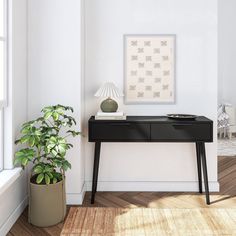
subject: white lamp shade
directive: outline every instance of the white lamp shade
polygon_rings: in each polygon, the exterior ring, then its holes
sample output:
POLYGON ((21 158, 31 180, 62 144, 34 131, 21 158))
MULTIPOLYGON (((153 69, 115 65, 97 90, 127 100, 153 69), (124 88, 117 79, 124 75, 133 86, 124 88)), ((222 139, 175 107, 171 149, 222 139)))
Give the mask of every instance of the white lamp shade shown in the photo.
POLYGON ((97 97, 107 97, 116 98, 124 96, 123 94, 115 84, 111 82, 106 82, 108 83, 103 84, 97 91, 94 96, 97 97))

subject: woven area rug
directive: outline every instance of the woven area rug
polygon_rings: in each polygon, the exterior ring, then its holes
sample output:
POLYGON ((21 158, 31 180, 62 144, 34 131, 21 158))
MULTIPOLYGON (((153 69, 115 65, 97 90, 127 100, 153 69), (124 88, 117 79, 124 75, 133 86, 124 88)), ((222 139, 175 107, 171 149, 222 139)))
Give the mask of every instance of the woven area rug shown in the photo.
POLYGON ((130 209, 118 208, 98 208, 72 207, 70 210, 62 231, 61 236, 132 236, 152 236, 156 235, 160 236, 165 235, 174 236, 176 235, 183 236, 194 235, 192 236, 209 235, 236 235, 236 209, 210 209, 206 208, 202 209, 167 209, 145 208, 134 208, 130 209))
POLYGON ((236 158, 236 139, 235 137, 231 139, 226 138, 222 139, 218 139, 218 156, 229 156, 233 157, 234 155, 236 158))

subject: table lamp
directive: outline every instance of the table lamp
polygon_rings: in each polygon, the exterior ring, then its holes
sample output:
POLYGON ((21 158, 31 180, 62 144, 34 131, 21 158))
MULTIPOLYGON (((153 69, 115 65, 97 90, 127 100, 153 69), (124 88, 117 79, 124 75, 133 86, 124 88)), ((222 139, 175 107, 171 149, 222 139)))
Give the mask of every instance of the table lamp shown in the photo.
POLYGON ((94 96, 97 97, 105 97, 106 99, 101 103, 100 107, 103 113, 104 112, 116 112, 118 108, 118 103, 114 100, 111 98, 116 98, 124 96, 123 94, 115 84, 111 82, 106 82, 108 83, 103 84, 97 91, 94 96))

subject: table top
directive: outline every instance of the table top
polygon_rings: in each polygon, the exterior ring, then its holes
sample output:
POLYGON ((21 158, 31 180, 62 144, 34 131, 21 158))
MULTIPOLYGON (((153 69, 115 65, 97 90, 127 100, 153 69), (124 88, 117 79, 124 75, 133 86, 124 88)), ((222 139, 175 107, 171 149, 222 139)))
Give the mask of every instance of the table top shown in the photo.
POLYGON ((208 118, 204 116, 199 116, 194 119, 187 119, 181 120, 168 118, 167 116, 127 116, 127 119, 125 120, 95 120, 95 116, 91 116, 89 120, 89 122, 103 123, 118 122, 126 123, 126 122, 145 123, 186 123, 190 123, 188 124, 194 123, 192 124, 201 123, 213 123, 213 121, 208 118))

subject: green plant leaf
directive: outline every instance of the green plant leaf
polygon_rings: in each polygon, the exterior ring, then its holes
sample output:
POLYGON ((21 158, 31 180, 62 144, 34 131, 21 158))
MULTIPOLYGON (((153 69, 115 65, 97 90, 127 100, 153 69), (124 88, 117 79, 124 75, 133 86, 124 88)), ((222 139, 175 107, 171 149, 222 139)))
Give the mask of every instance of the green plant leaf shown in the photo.
POLYGON ((22 125, 22 129, 23 129, 28 126, 32 126, 37 122, 34 120, 30 121, 29 121, 25 123, 22 125))
POLYGON ((52 171, 52 167, 48 165, 46 165, 44 169, 45 172, 51 172, 52 171))
POLYGON ((21 164, 21 159, 23 158, 15 158, 13 163, 14 165, 15 166, 19 164, 21 164))
POLYGON ((47 106, 49 107, 44 107, 41 111, 45 113, 51 111, 51 106, 47 106))
POLYGON ((23 167, 27 165, 29 161, 33 161, 32 160, 35 156, 35 151, 33 149, 25 148, 26 149, 22 149, 16 152, 15 155, 14 165, 18 164, 22 164, 20 165, 23 166, 23 167))
POLYGON ((43 168, 42 166, 38 165, 39 166, 35 166, 33 170, 34 172, 34 173, 38 174, 42 173, 44 169, 43 168))
POLYGON ((59 118, 59 113, 55 112, 53 112, 52 116, 55 121, 57 121, 59 118))
POLYGON ((57 183, 57 178, 54 177, 53 180, 53 184, 57 183))
POLYGON ((23 152, 23 150, 20 150, 15 153, 16 158, 24 157, 25 155, 23 152))
POLYGON ((42 123, 44 121, 44 117, 40 117, 36 119, 37 122, 41 121, 42 123))
POLYGON ((62 180, 62 176, 61 173, 55 172, 53 173, 54 179, 55 177, 58 181, 62 180))
POLYGON ((60 160, 55 159, 54 161, 53 161, 58 168, 61 168, 62 164, 60 160))
POLYGON ((44 174, 42 173, 38 175, 36 179, 36 183, 39 184, 43 181, 44 178, 44 174))
POLYGON ((47 172, 47 174, 51 180, 53 178, 53 174, 49 172, 47 172))
POLYGON ((15 140, 15 143, 16 145, 20 143, 21 142, 19 138, 18 140, 15 140))
POLYGON ((66 171, 70 168, 71 170, 71 164, 66 160, 62 163, 62 167, 64 171, 66 171))
POLYGON ((52 116, 53 112, 49 111, 44 114, 44 119, 46 119, 46 120, 50 118, 52 116))
POLYGON ((26 166, 28 163, 28 159, 29 158, 25 157, 21 159, 23 160, 21 162, 23 166, 26 166))
POLYGON ((29 142, 29 146, 32 147, 34 146, 35 142, 35 137, 31 136, 30 135, 29 142))
POLYGON ((69 133, 74 137, 81 134, 81 132, 79 132, 72 130, 68 130, 67 133, 69 133))
POLYGON ((48 186, 50 183, 50 178, 46 173, 45 176, 45 181, 48 186))
POLYGON ((66 127, 67 126, 67 122, 66 121, 62 121, 62 126, 66 127))
POLYGON ((29 125, 30 126, 25 126, 25 127, 21 129, 21 133, 24 134, 28 134, 31 130, 31 126, 29 125))
POLYGON ((22 144, 27 143, 25 142, 29 142, 30 136, 28 135, 24 135, 26 136, 23 136, 20 140, 22 144))
POLYGON ((57 138, 53 136, 51 138, 50 136, 49 143, 52 144, 56 144, 57 142, 57 138))
POLYGON ((74 110, 73 108, 69 106, 68 108, 67 106, 67 110, 70 110, 73 114, 74 110))
POLYGON ((59 153, 64 156, 66 152, 67 148, 68 149, 66 144, 59 144, 58 147, 58 153, 59 153))

